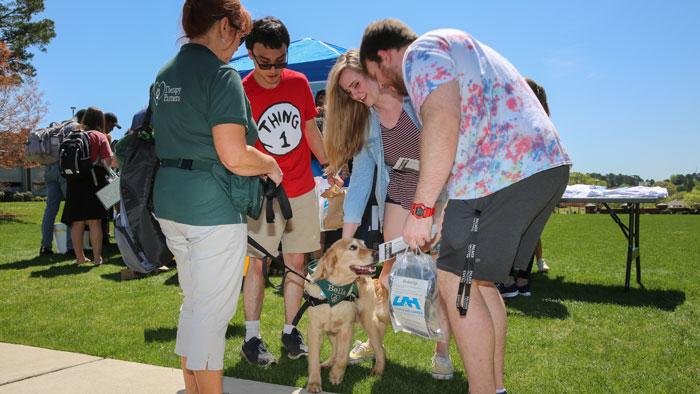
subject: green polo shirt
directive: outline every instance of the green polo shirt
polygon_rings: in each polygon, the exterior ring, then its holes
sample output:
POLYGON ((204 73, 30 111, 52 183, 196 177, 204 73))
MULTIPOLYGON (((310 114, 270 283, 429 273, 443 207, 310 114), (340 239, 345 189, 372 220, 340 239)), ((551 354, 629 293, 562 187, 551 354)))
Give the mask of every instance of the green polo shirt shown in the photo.
MULTIPOLYGON (((151 104, 154 117, 154 133, 157 156, 161 159, 189 159, 221 165, 213 142, 212 128, 217 125, 230 123, 243 125, 246 129, 246 140, 249 145, 254 145, 257 139, 257 128, 252 115, 250 104, 244 92, 238 72, 232 67, 218 58, 205 46, 190 43, 183 46, 177 55, 160 70, 151 91, 151 104)), ((229 195, 209 171, 184 170, 173 167, 164 167, 159 170, 155 181, 153 197, 155 216, 184 224, 206 226, 241 223, 246 223, 246 215, 233 205, 229 195)))

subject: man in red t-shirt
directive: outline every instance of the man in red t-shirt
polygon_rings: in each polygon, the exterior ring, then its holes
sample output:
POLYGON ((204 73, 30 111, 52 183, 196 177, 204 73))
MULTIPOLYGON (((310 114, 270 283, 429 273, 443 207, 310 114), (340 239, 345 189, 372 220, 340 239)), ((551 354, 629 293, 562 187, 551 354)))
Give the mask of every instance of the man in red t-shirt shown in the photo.
MULTIPOLYGON (((289 35, 283 23, 272 16, 254 21, 251 33, 246 38, 248 53, 256 68, 242 80, 243 85, 250 102, 259 130, 256 146, 259 150, 275 158, 284 175, 282 184, 289 198, 294 218, 285 221, 278 203, 274 203, 275 223, 267 224, 265 210, 258 220, 248 219, 248 231, 250 236, 272 254, 276 254, 281 240, 284 262, 289 268, 303 275, 306 254, 320 248, 320 225, 318 215, 318 203, 310 162, 310 151, 323 163, 327 162, 322 137, 314 119, 318 114, 308 81, 303 74, 285 68, 288 60, 289 35)), ((277 364, 277 360, 266 349, 260 334, 260 317, 264 293, 264 282, 262 274, 262 253, 250 247, 247 252, 250 259, 243 289, 246 324, 246 336, 240 353, 248 361, 257 365, 277 364)), ((291 324, 300 306, 303 293, 303 280, 293 274, 287 276, 284 286, 285 324, 282 335, 282 342, 292 359, 307 355, 308 350, 298 329, 291 324)), ((328 179, 335 184, 336 179, 328 179)))

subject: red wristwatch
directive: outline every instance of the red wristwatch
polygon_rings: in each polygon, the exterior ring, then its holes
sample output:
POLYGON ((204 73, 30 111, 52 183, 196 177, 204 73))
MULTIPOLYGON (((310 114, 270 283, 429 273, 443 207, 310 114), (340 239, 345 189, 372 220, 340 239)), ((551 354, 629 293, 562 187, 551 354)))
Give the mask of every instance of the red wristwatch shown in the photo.
POLYGON ((421 218, 427 218, 432 216, 435 212, 435 208, 433 207, 427 207, 423 204, 421 203, 415 204, 417 203, 413 203, 411 207, 411 214, 415 217, 420 219, 421 218))

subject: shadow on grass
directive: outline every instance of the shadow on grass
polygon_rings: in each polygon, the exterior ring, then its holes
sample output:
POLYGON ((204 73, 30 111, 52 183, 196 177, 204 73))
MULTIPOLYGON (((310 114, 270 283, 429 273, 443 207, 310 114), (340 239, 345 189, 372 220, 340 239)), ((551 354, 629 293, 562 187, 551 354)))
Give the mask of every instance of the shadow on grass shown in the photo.
MULTIPOLYGON (((146 274, 137 274, 132 278, 126 279, 122 279, 121 272, 112 273, 100 275, 104 279, 119 282, 138 280, 140 280, 154 276, 166 274, 170 273, 175 270, 167 271, 162 271, 156 270, 146 274)), ((177 274, 173 274, 171 278, 166 279, 164 283, 167 284, 175 278, 175 285, 179 285, 179 282, 177 280, 177 274)), ((126 265, 122 261, 121 259, 117 259, 117 263, 113 264, 126 269, 127 269, 126 265)), ((113 262, 110 260, 110 264, 113 262)))
POLYGON ((59 265, 50 267, 44 270, 31 272, 29 277, 37 278, 35 277, 44 278, 51 278, 61 276, 82 274, 90 271, 91 269, 96 268, 92 263, 86 263, 79 265, 73 263, 65 265, 59 265))
MULTIPOLYGON (((338 385, 332 385, 329 380, 330 369, 325 369, 321 371, 323 390, 338 393, 352 393, 356 385, 369 379, 374 381, 370 383, 372 393, 425 393, 438 392, 447 393, 466 392, 468 387, 464 375, 460 372, 456 372, 452 380, 446 381, 434 380, 428 372, 393 362, 387 359, 384 374, 380 376, 370 376, 375 360, 369 360, 353 365, 348 365, 342 382, 338 385)), ((250 364, 243 360, 231 367, 224 369, 224 375, 226 376, 294 387, 301 381, 304 388, 308 382, 308 362, 305 357, 295 360, 289 359, 284 351, 279 359, 279 365, 269 368, 261 368, 250 364)))
POLYGON ((178 275, 176 274, 174 275, 173 275, 164 282, 164 286, 165 285, 179 286, 179 282, 178 275))
MULTIPOLYGON (((144 338, 145 342, 170 342, 176 340, 177 332, 177 327, 169 328, 162 327, 155 329, 144 329, 144 338)), ((235 337, 241 337, 245 335, 245 326, 241 325, 229 325, 225 337, 228 339, 235 337)))
POLYGON ((0 225, 13 224, 32 224, 32 222, 30 222, 17 218, 19 217, 14 217, 0 216, 0 225))
MULTIPOLYGON (((452 380, 437 380, 432 378, 431 373, 425 370, 420 370, 387 360, 385 370, 382 377, 376 379, 371 388, 371 393, 398 393, 402 392, 421 393, 464 393, 468 392, 468 383, 464 374, 460 370, 455 371, 452 380)), ((354 374, 350 375, 348 383, 367 378, 374 363, 373 361, 365 362, 367 366, 360 376, 353 380, 354 374)), ((344 392, 352 392, 352 385, 344 392)), ((462 362, 459 359, 452 362, 462 362)), ((430 361, 426 358, 426 362, 430 361)))
MULTIPOLYGON (((67 264, 55 265, 44 270, 35 271, 30 274, 31 277, 50 278, 65 275, 74 275, 84 273, 94 268, 99 268, 89 262, 79 265, 73 264, 75 261, 75 257, 68 257, 64 255, 55 253, 49 257, 48 263, 40 264, 26 264, 37 260, 46 259, 46 256, 38 257, 30 260, 9 264, 1 265, 0 269, 11 269, 14 265, 18 269, 27 268, 31 266, 45 265, 65 262, 66 261, 72 261, 73 263, 67 264)), ((113 247, 106 247, 103 251, 102 256, 109 261, 103 265, 110 265, 123 266, 121 259, 113 257, 118 255, 118 249, 116 253, 113 247)), ((86 257, 92 258, 92 251, 85 251, 86 257)), ((110 275, 102 275, 104 277, 110 275)))
POLYGON ((531 283, 532 297, 517 297, 510 299, 506 299, 507 306, 518 310, 530 317, 564 319, 568 317, 569 313, 565 306, 558 301, 569 300, 592 303, 611 304, 633 307, 653 307, 667 311, 674 311, 685 302, 687 296, 684 292, 676 290, 655 290, 631 287, 628 292, 624 292, 624 286, 614 286, 586 283, 566 282, 563 276, 552 278, 545 275, 536 275, 531 283))
POLYGON ((28 260, 23 260, 5 264, 0 265, 0 270, 9 270, 11 269, 20 270, 33 267, 44 266, 55 264, 72 259, 61 254, 54 253, 53 255, 47 256, 38 256, 28 260))

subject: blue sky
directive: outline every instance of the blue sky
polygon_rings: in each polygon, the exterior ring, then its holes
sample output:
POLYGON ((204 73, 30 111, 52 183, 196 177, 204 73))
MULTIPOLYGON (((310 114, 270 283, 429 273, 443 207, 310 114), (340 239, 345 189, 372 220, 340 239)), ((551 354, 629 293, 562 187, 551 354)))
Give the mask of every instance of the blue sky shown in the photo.
MULTIPOLYGON (((347 48, 359 47, 363 29, 372 21, 389 17, 403 20, 418 34, 437 28, 457 28, 470 33, 508 58, 523 75, 532 78, 546 88, 553 119, 562 140, 574 163, 572 171, 635 174, 647 179, 663 180, 674 174, 700 172, 699 79, 700 62, 697 41, 700 37, 700 2, 694 1, 525 1, 512 0, 491 2, 462 0, 404 1, 259 1, 242 2, 255 18, 272 15, 281 19, 288 27, 292 40, 313 37, 347 48)), ((50 109, 43 123, 70 118, 72 105, 78 108, 94 106, 116 114, 124 128, 113 133, 116 139, 130 126, 132 115, 146 104, 148 88, 160 67, 176 53, 179 47, 182 0, 103 1, 71 0, 47 1, 44 16, 55 21, 57 36, 43 53, 37 52, 33 62, 38 72, 37 78, 50 109)))

